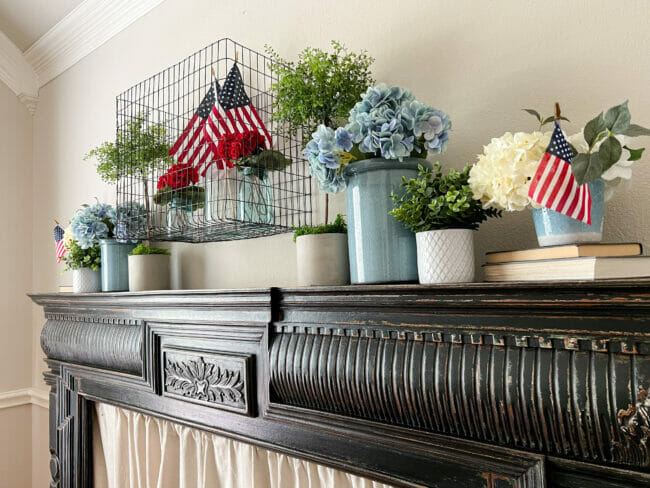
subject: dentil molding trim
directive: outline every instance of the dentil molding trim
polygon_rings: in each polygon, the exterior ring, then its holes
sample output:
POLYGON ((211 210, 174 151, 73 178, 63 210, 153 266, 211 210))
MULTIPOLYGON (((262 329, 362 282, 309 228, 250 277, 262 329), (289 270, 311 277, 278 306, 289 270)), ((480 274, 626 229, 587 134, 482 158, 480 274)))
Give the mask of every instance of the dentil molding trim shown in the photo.
POLYGON ((0 410, 7 408, 24 405, 31 404, 45 408, 49 408, 49 397, 47 391, 42 389, 32 387, 12 391, 0 392, 0 410))
POLYGON ((36 72, 39 88, 69 68, 165 0, 85 0, 32 45, 23 55, 36 72))

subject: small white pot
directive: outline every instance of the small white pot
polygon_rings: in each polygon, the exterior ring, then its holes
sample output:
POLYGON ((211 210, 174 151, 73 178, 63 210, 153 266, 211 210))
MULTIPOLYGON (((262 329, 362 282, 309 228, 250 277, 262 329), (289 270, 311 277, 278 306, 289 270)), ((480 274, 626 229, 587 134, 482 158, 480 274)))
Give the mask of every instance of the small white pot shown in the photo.
POLYGON ((101 273, 99 270, 95 271, 89 268, 85 267, 73 270, 73 293, 94 293, 102 291, 101 278, 101 273))
POLYGON ((473 231, 469 229, 443 229, 416 233, 417 255, 419 282, 423 284, 465 282, 473 282, 475 272, 474 260, 473 231))
POLYGON ((341 233, 330 233, 299 236, 296 240, 297 254, 298 286, 332 286, 349 284, 350 279, 348 249, 347 244, 347 234, 341 233))
POLYGON ((166 290, 170 289, 170 255, 150 254, 148 255, 132 255, 128 256, 128 266, 129 290, 134 292, 138 291, 157 290, 166 290))

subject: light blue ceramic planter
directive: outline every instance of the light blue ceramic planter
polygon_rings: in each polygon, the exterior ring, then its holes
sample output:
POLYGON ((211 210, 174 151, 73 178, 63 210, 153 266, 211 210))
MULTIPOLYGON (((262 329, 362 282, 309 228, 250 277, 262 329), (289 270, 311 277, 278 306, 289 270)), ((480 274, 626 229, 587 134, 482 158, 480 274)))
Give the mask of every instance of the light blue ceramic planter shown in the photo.
POLYGON ((592 225, 588 225, 547 208, 539 209, 532 209, 533 217, 538 240, 540 246, 547 246, 593 242, 600 242, 602 238, 602 231, 604 208, 604 202, 605 184, 603 180, 599 179, 588 184, 592 200, 591 214, 592 220, 592 225))
POLYGON ((390 197, 391 191, 401 195, 405 191, 401 188, 402 176, 409 178, 418 177, 418 164, 429 165, 424 159, 405 158, 403 162, 376 158, 352 163, 344 169, 343 175, 347 182, 346 191, 350 276, 352 284, 418 281, 416 241, 414 234, 389 214, 395 204, 390 197))
POLYGON ((101 257, 102 291, 106 292, 123 291, 128 291, 129 287, 128 278, 128 254, 135 248, 135 244, 118 242, 114 239, 104 239, 100 241, 101 257))

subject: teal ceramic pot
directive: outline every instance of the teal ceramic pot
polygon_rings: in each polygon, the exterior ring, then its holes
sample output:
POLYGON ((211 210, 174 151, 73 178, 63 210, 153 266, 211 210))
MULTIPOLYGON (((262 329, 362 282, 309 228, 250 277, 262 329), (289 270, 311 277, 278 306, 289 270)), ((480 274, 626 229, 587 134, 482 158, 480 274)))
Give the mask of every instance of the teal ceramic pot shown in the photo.
POLYGON ((601 179, 588 183, 592 200, 591 214, 592 218, 592 224, 588 225, 562 214, 546 208, 540 209, 533 209, 533 218, 538 240, 540 246, 548 246, 581 243, 598 242, 602 241, 602 232, 604 209, 605 182, 601 179))
POLYGON ((128 291, 129 287, 128 272, 128 254, 135 248, 135 244, 118 242, 114 239, 103 239, 100 241, 101 257, 102 291, 106 292, 123 291, 128 291))
POLYGON ((403 162, 374 158, 349 164, 342 172, 347 184, 346 193, 350 274, 351 283, 356 284, 418 281, 416 241, 414 234, 389 214, 393 207, 393 201, 390 197, 392 192, 400 194, 404 191, 401 186, 402 177, 415 178, 418 174, 418 165, 431 166, 424 159, 405 158, 403 162))

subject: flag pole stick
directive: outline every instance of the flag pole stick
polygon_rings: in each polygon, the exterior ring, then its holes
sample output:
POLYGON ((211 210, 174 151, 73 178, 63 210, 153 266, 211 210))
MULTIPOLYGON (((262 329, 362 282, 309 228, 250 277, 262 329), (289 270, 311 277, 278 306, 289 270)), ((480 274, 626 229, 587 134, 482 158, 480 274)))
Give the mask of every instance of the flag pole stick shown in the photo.
POLYGON ((556 102, 555 105, 555 120, 559 120, 561 116, 561 114, 560 107, 558 102, 556 102))
MULTIPOLYGON (((226 190, 228 194, 228 199, 230 199, 232 208, 232 214, 231 218, 236 220, 236 209, 235 198, 233 194, 231 185, 230 180, 230 176, 231 168, 228 168, 226 164, 226 168, 223 169, 226 173, 225 177, 226 181, 226 190)), ((216 78, 214 67, 210 70, 212 71, 213 82, 216 78)), ((235 54, 237 62, 237 50, 235 54)), ((226 218, 225 214, 223 218, 226 218)))
POLYGON ((55 219, 53 219, 56 225, 60 225, 58 221, 55 219))

